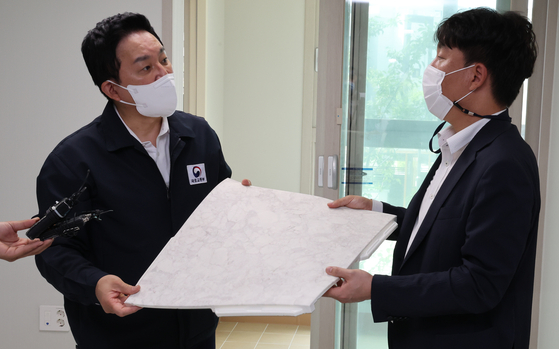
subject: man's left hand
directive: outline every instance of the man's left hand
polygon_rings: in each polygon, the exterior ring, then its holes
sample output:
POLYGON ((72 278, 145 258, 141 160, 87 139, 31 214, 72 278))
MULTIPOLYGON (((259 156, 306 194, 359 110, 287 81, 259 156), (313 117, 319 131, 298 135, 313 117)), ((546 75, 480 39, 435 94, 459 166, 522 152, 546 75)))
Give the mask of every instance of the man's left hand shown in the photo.
POLYGON ((105 312, 109 314, 115 314, 120 317, 123 317, 134 313, 143 308, 130 305, 124 303, 129 296, 140 291, 140 285, 133 286, 125 283, 118 277, 114 275, 106 275, 100 279, 97 283, 95 291, 98 300, 105 312))

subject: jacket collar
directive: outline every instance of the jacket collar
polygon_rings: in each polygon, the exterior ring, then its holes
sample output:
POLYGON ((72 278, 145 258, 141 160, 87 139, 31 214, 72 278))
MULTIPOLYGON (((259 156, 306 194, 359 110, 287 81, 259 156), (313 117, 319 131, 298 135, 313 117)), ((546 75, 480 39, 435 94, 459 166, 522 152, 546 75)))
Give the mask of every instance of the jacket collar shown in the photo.
MULTIPOLYGON (((113 103, 112 101, 108 101, 101 116, 101 127, 106 141, 107 151, 115 151, 123 148, 139 146, 141 147, 137 141, 128 131, 123 123, 115 112, 113 103)), ((190 126, 180 122, 177 119, 177 112, 176 112, 168 118, 170 133, 172 138, 195 138, 196 135, 194 131, 190 126)))
MULTIPOLYGON (((402 263, 402 266, 415 251, 430 230, 443 204, 465 172, 475 159, 478 152, 493 142, 494 139, 511 127, 510 118, 508 120, 503 117, 491 121, 484 126, 472 140, 461 155, 439 190, 424 219, 411 246, 402 263)), ((418 211, 424 195, 417 195, 413 208, 411 203, 409 209, 418 211)), ((435 171, 430 171, 430 176, 424 180, 424 184, 430 182, 435 171)), ((440 163, 440 155, 434 166, 440 163)), ((506 117, 508 117, 508 110, 506 113, 506 117)), ((407 245, 407 239, 404 244, 407 245)))

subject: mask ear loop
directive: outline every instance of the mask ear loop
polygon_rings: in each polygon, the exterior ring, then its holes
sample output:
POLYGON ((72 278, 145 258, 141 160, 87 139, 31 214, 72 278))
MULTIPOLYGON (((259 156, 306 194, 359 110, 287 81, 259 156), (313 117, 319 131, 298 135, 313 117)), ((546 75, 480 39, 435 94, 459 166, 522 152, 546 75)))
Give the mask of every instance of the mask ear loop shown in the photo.
MULTIPOLYGON (((133 106, 138 106, 146 108, 147 107, 146 104, 137 104, 131 103, 121 100, 118 101, 121 102, 121 103, 133 106)), ((128 91, 130 91, 129 89, 114 82, 110 80, 106 80, 106 81, 124 89, 128 91)), ((136 89, 133 90, 136 91, 136 89)))
POLYGON ((462 71, 470 68, 475 66, 475 64, 472 64, 472 65, 462 68, 459 69, 451 72, 450 73, 446 73, 445 76, 446 76, 462 71))
MULTIPOLYGON (((464 108, 459 105, 460 104, 458 103, 467 97, 477 89, 478 88, 476 88, 465 95, 461 98, 454 102, 452 103, 456 106, 463 112, 469 115, 474 116, 481 116, 464 108)), ((448 75, 453 74, 460 71, 470 68, 475 66, 475 64, 471 64, 473 65, 468 66, 447 74, 444 76, 448 75)))
POLYGON ((131 103, 121 100, 118 101, 121 102, 121 103, 133 106, 138 106, 146 108, 148 106, 145 104, 137 104, 131 103))
POLYGON ((126 90, 127 90, 129 89, 116 83, 110 80, 105 80, 108 82, 112 84, 122 88, 126 90))

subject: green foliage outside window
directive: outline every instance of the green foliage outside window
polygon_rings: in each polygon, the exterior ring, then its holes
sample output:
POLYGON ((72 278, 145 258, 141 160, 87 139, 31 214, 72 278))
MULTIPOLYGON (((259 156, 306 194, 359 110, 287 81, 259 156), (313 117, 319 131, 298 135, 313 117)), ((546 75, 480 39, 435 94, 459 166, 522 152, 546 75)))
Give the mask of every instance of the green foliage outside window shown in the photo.
MULTIPOLYGON (((427 121, 431 123, 437 120, 426 108, 422 88, 423 71, 435 55, 435 44, 433 38, 435 27, 433 17, 407 16, 404 21, 399 15, 389 19, 376 16, 369 18, 368 36, 369 35, 368 56, 373 58, 378 49, 386 52, 385 62, 389 64, 374 64, 370 58, 368 62, 365 119, 403 120, 427 121), (402 30, 402 27, 408 27, 411 33, 406 34, 402 48, 386 47, 379 47, 380 38, 384 35, 394 36, 398 29, 402 30)), ((435 157, 429 155, 429 150, 419 146, 412 148, 377 147, 367 146, 366 140, 363 156, 363 167, 373 167, 373 185, 363 185, 362 195, 402 206, 408 204, 426 174, 424 170, 429 168, 435 157)), ((380 133, 370 131, 364 137, 381 137, 380 133)), ((387 133, 384 137, 391 136, 387 133)))

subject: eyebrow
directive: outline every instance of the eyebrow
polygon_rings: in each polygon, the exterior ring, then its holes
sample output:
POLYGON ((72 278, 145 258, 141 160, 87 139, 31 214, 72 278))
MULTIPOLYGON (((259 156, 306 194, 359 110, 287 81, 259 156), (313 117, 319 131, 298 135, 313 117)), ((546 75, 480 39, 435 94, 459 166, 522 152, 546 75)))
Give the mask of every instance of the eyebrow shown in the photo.
MULTIPOLYGON (((134 60, 133 64, 135 64, 146 60, 150 58, 150 55, 145 55, 138 57, 134 60)), ((165 49, 162 45, 159 51, 159 55, 160 54, 165 52, 165 49)))

